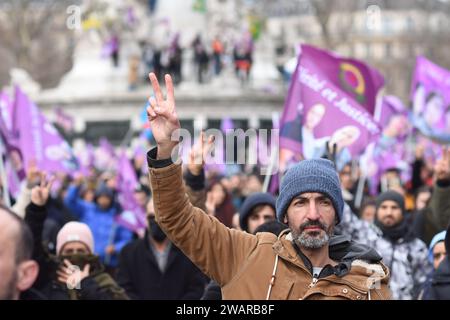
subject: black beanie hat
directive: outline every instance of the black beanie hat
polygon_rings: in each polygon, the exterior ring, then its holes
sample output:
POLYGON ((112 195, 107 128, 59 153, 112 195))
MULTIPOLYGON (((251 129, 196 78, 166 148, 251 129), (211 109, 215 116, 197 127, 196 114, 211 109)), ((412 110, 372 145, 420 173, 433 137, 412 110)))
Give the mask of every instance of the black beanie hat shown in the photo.
POLYGON ((241 229, 245 231, 248 231, 247 219, 251 212, 253 208, 259 205, 265 204, 271 206, 276 211, 275 204, 275 200, 274 196, 269 193, 254 193, 247 197, 241 207, 239 211, 239 217, 241 229))
POLYGON ((390 190, 383 193, 378 196, 376 200, 376 207, 377 211, 378 209, 384 201, 389 201, 387 200, 393 201, 398 204, 400 208, 403 215, 405 214, 405 205, 404 196, 399 193, 395 191, 390 190))

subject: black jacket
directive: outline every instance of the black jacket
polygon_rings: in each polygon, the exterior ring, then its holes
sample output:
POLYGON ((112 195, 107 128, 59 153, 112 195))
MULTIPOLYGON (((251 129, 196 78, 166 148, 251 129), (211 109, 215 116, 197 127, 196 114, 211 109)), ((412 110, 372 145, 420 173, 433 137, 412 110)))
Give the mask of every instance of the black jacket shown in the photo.
POLYGON ((160 271, 155 257, 149 243, 148 234, 143 239, 139 239, 125 246, 120 253, 117 280, 120 286, 124 288, 131 299, 140 299, 151 300, 155 299, 174 300, 193 300, 200 299, 206 285, 206 278, 200 270, 176 247, 172 244, 169 254, 166 269, 164 273, 160 271))
POLYGON ((81 281, 79 289, 68 289, 67 286, 55 280, 53 280, 41 289, 41 293, 49 300, 127 300, 129 299, 125 293, 125 291, 117 285, 110 275, 100 269, 91 273, 91 275, 81 281))
POLYGON ((450 300, 450 260, 448 256, 440 263, 438 268, 435 272, 433 276, 431 286, 429 289, 429 294, 423 298, 429 300, 450 300))
POLYGON ((420 239, 425 242, 426 245, 429 245, 433 237, 439 232, 447 228, 449 222, 450 212, 450 199, 448 195, 450 191, 450 180, 437 180, 433 188, 433 193, 428 206, 415 214, 412 223, 412 229, 415 235, 420 239))
POLYGON ((211 280, 208 284, 201 299, 202 300, 222 300, 222 295, 221 288, 219 284, 213 280, 211 280))

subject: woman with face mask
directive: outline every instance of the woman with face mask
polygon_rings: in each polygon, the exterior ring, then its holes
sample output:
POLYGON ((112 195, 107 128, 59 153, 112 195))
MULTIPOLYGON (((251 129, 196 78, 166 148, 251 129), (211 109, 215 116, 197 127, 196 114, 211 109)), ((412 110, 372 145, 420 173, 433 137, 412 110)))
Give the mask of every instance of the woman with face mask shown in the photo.
POLYGON ((49 253, 45 248, 42 241, 42 230, 47 214, 46 205, 50 191, 51 182, 47 182, 43 174, 40 185, 33 188, 31 194, 31 203, 27 206, 25 220, 29 225, 32 231, 34 239, 34 245, 33 256, 39 264, 40 270, 38 278, 33 287, 41 292, 49 300, 72 300, 129 299, 123 289, 117 285, 110 275, 104 271, 104 267, 100 261, 98 256, 94 254, 94 240, 91 230, 86 224, 78 222, 70 222, 64 225, 57 235, 56 248, 56 256, 49 253))

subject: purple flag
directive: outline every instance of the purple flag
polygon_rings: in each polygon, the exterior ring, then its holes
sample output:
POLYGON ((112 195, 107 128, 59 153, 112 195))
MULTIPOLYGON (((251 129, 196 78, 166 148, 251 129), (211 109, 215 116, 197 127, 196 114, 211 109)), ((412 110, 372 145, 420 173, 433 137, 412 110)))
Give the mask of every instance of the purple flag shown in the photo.
POLYGON ((338 170, 353 157, 363 152, 367 145, 379 135, 380 127, 372 116, 374 110, 377 91, 383 83, 383 79, 379 73, 357 60, 340 58, 326 51, 318 49, 308 45, 302 45, 297 67, 293 76, 280 125, 280 171, 286 170, 288 161, 298 161, 301 155, 305 158, 318 158, 327 153, 326 144, 337 145, 336 162, 338 170))
POLYGON ((424 153, 423 157, 425 162, 429 167, 433 167, 434 163, 435 165, 436 160, 442 157, 442 145, 439 144, 427 138, 422 136, 418 136, 416 140, 417 145, 421 145, 424 149, 424 153))
POLYGON ((113 156, 115 153, 114 147, 111 144, 107 138, 103 137, 99 139, 99 147, 105 150, 109 155, 113 156))
POLYGON ((90 166, 94 166, 95 162, 95 151, 93 145, 90 143, 88 143, 86 149, 87 157, 87 161, 86 165, 92 167, 90 166))
POLYGON ((138 184, 137 178, 133 167, 125 152, 122 152, 119 158, 118 165, 118 184, 119 202, 124 210, 117 218, 117 222, 127 228, 135 232, 141 231, 147 227, 146 215, 144 208, 140 207, 134 199, 133 192, 138 184))
MULTIPOLYGON (((9 142, 11 134, 11 132, 8 128, 1 114, 0 117, 0 137, 5 145, 9 142)), ((3 101, 0 101, 0 105, 2 102, 3 101)))
POLYGON ((117 159, 114 148, 108 140, 107 138, 102 137, 99 141, 99 147, 97 150, 95 159, 96 161, 95 165, 98 169, 105 170, 117 170, 117 159))
POLYGON ((12 131, 12 119, 13 105, 10 98, 9 97, 5 92, 1 92, 0 95, 0 116, 6 129, 10 132, 12 131))
POLYGON ((369 190, 371 195, 376 195, 378 192, 378 187, 381 181, 380 180, 384 172, 394 168, 400 171, 401 178, 403 183, 407 182, 410 178, 411 174, 411 168, 410 164, 412 160, 409 156, 403 142, 390 146, 390 148, 382 149, 386 147, 381 145, 380 141, 369 144, 365 153, 360 157, 359 162, 361 170, 367 178, 369 183, 369 190))
POLYGON ((94 167, 95 167, 95 152, 94 148, 92 144, 88 143, 85 147, 77 157, 79 165, 79 171, 85 176, 89 176, 90 174, 90 169, 94 167))
POLYGON ((378 139, 368 146, 365 153, 360 159, 360 164, 361 168, 368 180, 371 194, 375 195, 378 191, 381 176, 386 170, 394 168, 399 169, 404 182, 408 181, 411 174, 411 169, 409 164, 410 158, 406 148, 406 138, 411 131, 411 127, 408 121, 408 113, 407 109, 399 98, 394 96, 384 96, 379 111, 379 122, 383 129, 381 134, 378 139))
POLYGON ((410 165, 414 160, 413 155, 408 147, 407 137, 412 133, 412 127, 408 120, 408 111, 398 98, 387 96, 383 100, 381 115, 381 122, 383 129, 381 136, 375 143, 371 153, 363 160, 367 162, 366 166, 370 169, 366 173, 369 180, 370 191, 372 195, 376 195, 378 191, 378 187, 381 183, 381 176, 389 169, 395 169, 399 170, 402 183, 405 183, 411 179, 412 170, 410 165))
POLYGON ((311 64, 317 64, 317 67, 326 78, 327 81, 346 93, 361 106, 365 108, 370 114, 374 115, 376 104, 376 97, 379 90, 384 84, 384 77, 378 71, 359 60, 350 58, 344 58, 333 52, 321 49, 308 45, 302 45, 299 58, 302 65, 302 60, 309 60, 311 64))
POLYGON ((12 148, 18 149, 17 146, 17 140, 13 134, 12 112, 13 110, 12 103, 9 97, 6 93, 2 92, 0 95, 0 134, 2 139, 5 146, 6 151, 10 152, 12 148))
POLYGON ((4 169, 6 173, 6 177, 8 185, 9 193, 16 199, 18 195, 20 190, 20 179, 13 162, 17 158, 21 164, 20 158, 21 159, 20 151, 16 147, 11 144, 11 133, 7 129, 2 118, 0 116, 0 157, 3 157, 4 163, 4 169))
POLYGON ((119 38, 115 35, 114 35, 104 44, 101 53, 101 57, 104 58, 111 56, 114 52, 118 51, 119 47, 119 38))
POLYGON ((145 148, 146 146, 146 142, 145 137, 141 134, 139 138, 139 143, 135 145, 133 152, 133 158, 136 162, 141 164, 141 174, 144 175, 148 174, 148 167, 146 159, 147 159, 145 148))
POLYGON ((419 56, 416 61, 416 65, 412 83, 410 100, 411 99, 413 105, 413 109, 410 115, 410 119, 413 125, 425 136, 442 143, 450 143, 450 71, 443 68, 426 59, 425 57, 419 56))
POLYGON ((1 111, 0 120, 0 134, 4 144, 7 151, 9 155, 11 152, 15 151, 20 153, 17 137, 13 134, 13 124, 11 114, 12 116, 12 103, 6 93, 2 93, 0 96, 0 113, 1 111))
POLYGON ((55 122, 67 133, 72 133, 74 129, 74 118, 66 113, 65 113, 61 107, 59 107, 55 109, 55 122))
POLYGON ((9 190, 10 194, 15 198, 19 195, 20 189, 20 183, 25 177, 25 169, 22 164, 22 155, 18 146, 18 142, 12 132, 12 103, 6 93, 0 93, 0 138, 5 150, 5 170, 7 175, 9 190))
POLYGON ((55 172, 60 171, 70 173, 77 169, 77 164, 71 148, 67 142, 61 137, 53 125, 47 120, 34 103, 30 101, 26 95, 16 86, 15 97, 15 107, 14 112, 13 127, 17 134, 19 141, 18 145, 23 156, 23 162, 26 166, 32 160, 36 161, 37 168, 49 172, 55 172))
POLYGON ((383 127, 387 126, 392 116, 398 115, 402 115, 407 116, 408 112, 406 107, 398 97, 391 95, 387 96, 384 96, 382 101, 380 115, 379 124, 383 127))
POLYGON ((13 196, 16 200, 20 193, 20 186, 21 180, 19 175, 13 165, 9 159, 5 163, 5 168, 7 175, 9 191, 12 196, 13 196))
POLYGON ((380 137, 376 142, 377 146, 375 154, 376 156, 383 152, 387 153, 404 154, 405 139, 411 130, 411 127, 408 121, 408 113, 406 108, 403 104, 400 99, 394 96, 385 96, 382 101, 380 115, 380 120, 379 122, 383 129, 380 137))

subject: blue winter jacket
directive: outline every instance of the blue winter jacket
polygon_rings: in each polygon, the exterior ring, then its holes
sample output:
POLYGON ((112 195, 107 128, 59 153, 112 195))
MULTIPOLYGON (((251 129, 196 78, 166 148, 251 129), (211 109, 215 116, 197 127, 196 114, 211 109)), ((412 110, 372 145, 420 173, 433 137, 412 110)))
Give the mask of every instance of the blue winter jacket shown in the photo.
POLYGON ((71 211, 81 222, 85 223, 90 227, 94 237, 95 254, 98 254, 101 260, 106 266, 115 267, 118 265, 118 256, 121 250, 132 238, 132 233, 127 229, 119 225, 115 221, 115 217, 117 213, 117 207, 113 205, 107 211, 103 210, 95 203, 87 202, 81 199, 79 195, 80 187, 74 186, 70 186, 64 201, 65 204, 71 211), (109 244, 114 244, 116 253, 109 257, 106 255, 105 250, 109 244))

